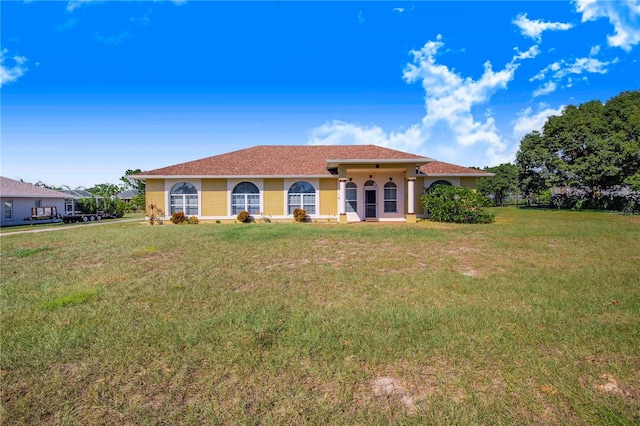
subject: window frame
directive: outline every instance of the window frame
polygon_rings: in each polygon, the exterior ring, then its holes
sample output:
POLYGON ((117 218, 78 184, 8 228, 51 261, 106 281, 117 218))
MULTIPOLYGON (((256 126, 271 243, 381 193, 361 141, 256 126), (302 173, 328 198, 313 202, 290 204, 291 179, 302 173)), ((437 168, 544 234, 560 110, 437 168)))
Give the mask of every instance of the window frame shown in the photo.
POLYGON ((232 216, 239 214, 242 211, 246 211, 252 214, 258 214, 261 210, 261 192, 259 186, 252 182, 248 181, 241 181, 233 186, 231 193, 231 200, 230 207, 232 216), (255 188, 256 192, 236 192, 237 188, 244 184, 252 185, 255 188), (237 200, 243 200, 241 201, 235 201, 237 200), (257 202, 255 201, 257 197, 257 202))
POLYGON ((287 193, 287 215, 292 215, 296 207, 297 208, 301 208, 305 210, 308 215, 316 215, 317 207, 317 189, 308 181, 301 180, 295 182, 289 186, 289 189, 287 193), (312 192, 291 192, 296 184, 306 184, 308 189, 314 190, 312 192), (291 202, 292 197, 298 197, 299 200, 296 204, 291 202))
POLYGON ((345 213, 357 213, 358 207, 358 187, 356 183, 352 182, 347 182, 345 189, 345 213), (355 195, 355 198, 350 198, 350 191, 352 195, 355 195))
POLYGON ((3 205, 3 220, 8 221, 12 221, 13 219, 14 206, 13 199, 9 199, 11 200, 4 200, 3 205), (8 217, 7 215, 7 210, 9 213, 8 217), (9 204, 8 206, 6 205, 9 204))
POLYGON ((390 182, 385 183, 383 190, 384 204, 384 213, 397 213, 398 211, 397 203, 398 197, 398 187, 395 183, 390 181, 390 182), (391 198, 391 192, 394 195, 391 198))
POLYGON ((174 184, 169 191, 169 215, 179 212, 183 212, 187 216, 198 216, 200 205, 200 195, 196 185, 187 181, 181 181, 174 184), (187 185, 191 187, 195 190, 195 193, 189 192, 174 193, 178 186, 186 187, 187 185))

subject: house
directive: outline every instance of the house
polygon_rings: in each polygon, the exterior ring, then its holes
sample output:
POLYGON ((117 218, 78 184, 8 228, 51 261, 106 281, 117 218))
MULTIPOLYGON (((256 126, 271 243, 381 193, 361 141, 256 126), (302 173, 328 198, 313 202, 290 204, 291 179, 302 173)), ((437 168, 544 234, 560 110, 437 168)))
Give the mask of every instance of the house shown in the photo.
POLYGON ((136 197, 139 193, 138 191, 134 189, 135 190, 127 190, 116 194, 116 198, 117 198, 126 203, 131 203, 132 198, 136 197))
POLYGON ((80 188, 74 189, 68 189, 59 191, 66 196, 64 213, 74 214, 77 212, 81 211, 79 200, 84 199, 89 199, 95 196, 84 189, 80 188))
POLYGON ((0 177, 0 199, 3 209, 0 218, 0 226, 6 226, 26 224, 25 218, 31 219, 32 217, 53 217, 64 212, 65 204, 65 195, 57 191, 10 179, 4 177, 0 177))
POLYGON ((425 217, 418 197, 433 185, 446 184, 474 188, 479 177, 492 175, 482 171, 436 161, 430 158, 373 145, 313 146, 267 146, 263 145, 144 172, 132 177, 146 182, 147 207, 152 204, 161 207, 167 216, 182 211, 188 216, 196 216, 202 221, 233 221, 241 211, 247 211, 255 217, 267 217, 272 220, 292 220, 295 208, 303 208, 313 221, 336 221, 342 223, 362 221, 384 221, 415 222, 417 217, 425 217))

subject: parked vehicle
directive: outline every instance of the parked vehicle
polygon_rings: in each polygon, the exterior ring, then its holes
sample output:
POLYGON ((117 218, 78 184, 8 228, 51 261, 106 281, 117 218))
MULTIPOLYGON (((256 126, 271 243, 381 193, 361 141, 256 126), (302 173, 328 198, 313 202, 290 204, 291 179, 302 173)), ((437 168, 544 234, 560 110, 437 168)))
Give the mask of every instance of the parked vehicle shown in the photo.
POLYGON ((112 214, 98 211, 100 212, 92 213, 94 214, 78 213, 74 214, 72 213, 68 213, 61 217, 64 223, 89 222, 100 221, 104 219, 114 219, 117 217, 112 214))

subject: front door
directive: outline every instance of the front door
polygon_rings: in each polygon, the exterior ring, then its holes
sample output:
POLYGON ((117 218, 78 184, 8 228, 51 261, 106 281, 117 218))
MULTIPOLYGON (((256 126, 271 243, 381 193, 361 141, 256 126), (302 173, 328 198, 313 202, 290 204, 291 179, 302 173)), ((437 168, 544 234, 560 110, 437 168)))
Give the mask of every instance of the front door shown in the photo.
POLYGON ((376 189, 365 189, 364 193, 365 211, 365 219, 377 218, 377 193, 376 189))

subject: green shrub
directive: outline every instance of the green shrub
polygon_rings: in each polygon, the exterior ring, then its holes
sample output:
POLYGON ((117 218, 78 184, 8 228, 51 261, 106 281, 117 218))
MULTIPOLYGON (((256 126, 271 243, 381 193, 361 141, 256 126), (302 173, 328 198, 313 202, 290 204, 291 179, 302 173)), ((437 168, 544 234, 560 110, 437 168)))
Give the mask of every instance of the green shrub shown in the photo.
POLYGON ((238 221, 243 223, 251 221, 250 220, 250 213, 246 211, 242 211, 237 215, 237 219, 238 221))
POLYGON ((293 213, 294 219, 297 222, 305 222, 307 219, 307 214, 305 209, 297 208, 295 208, 293 213))
POLYGON ((183 224, 185 221, 185 216, 184 212, 176 212, 172 214, 170 219, 172 223, 177 224, 183 224))
POLYGON ((488 204, 489 200, 480 194, 475 192, 468 188, 445 185, 438 185, 425 194, 421 195, 420 199, 425 209, 429 214, 431 220, 442 222, 467 223, 490 223, 494 221, 494 215, 483 210, 488 204))
POLYGON ((191 224, 199 224, 199 219, 195 216, 190 216, 188 219, 188 223, 191 224))

